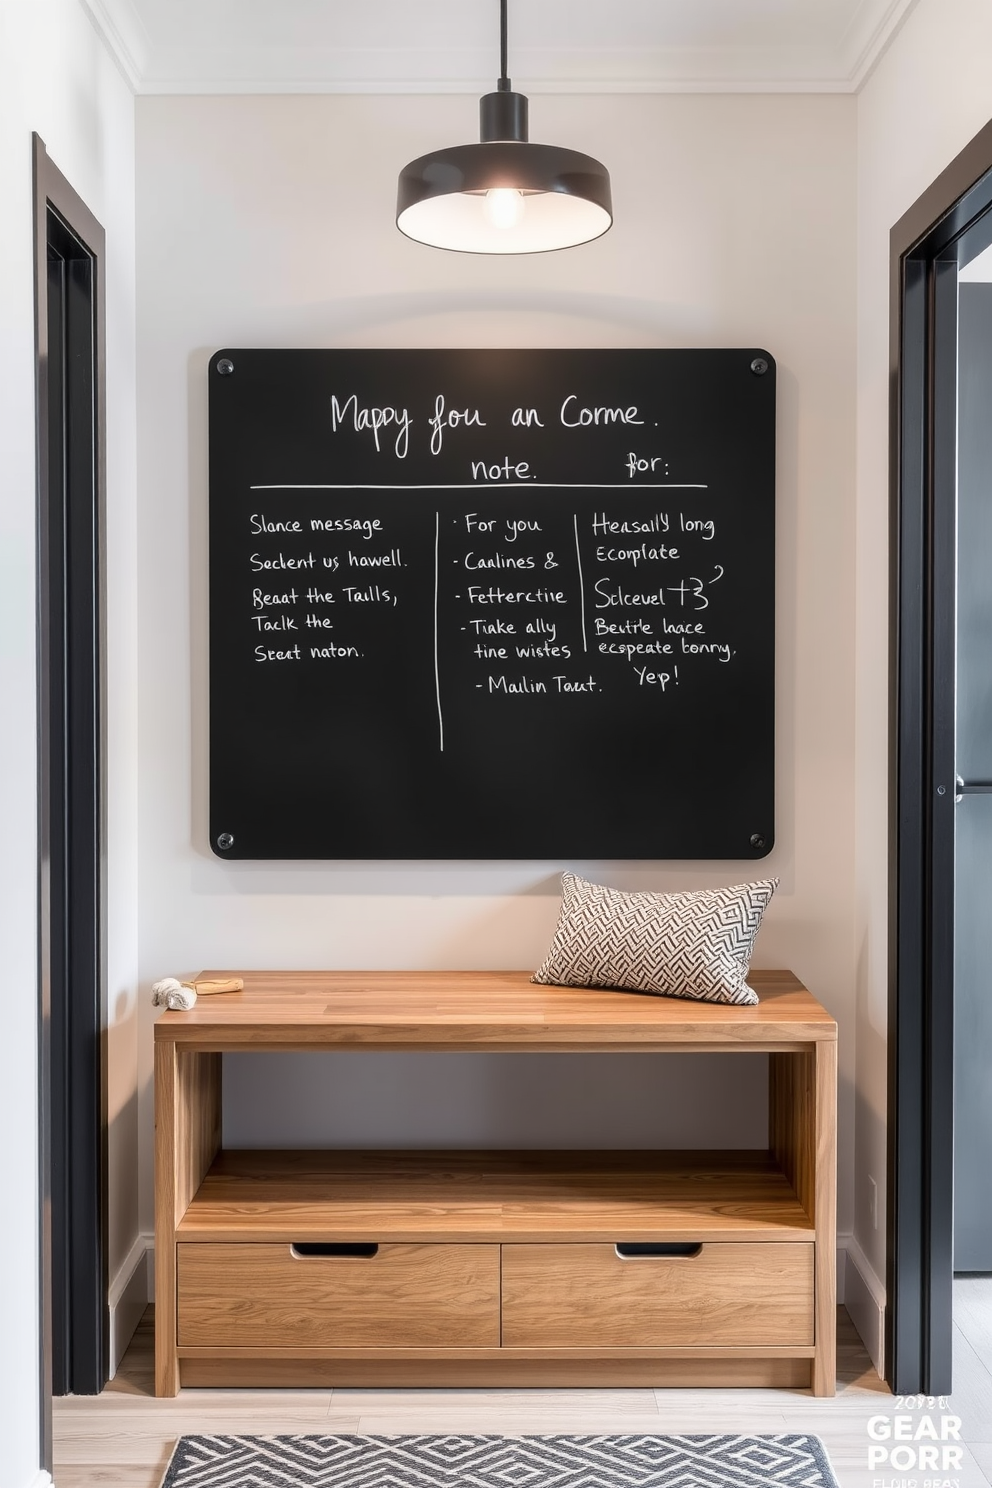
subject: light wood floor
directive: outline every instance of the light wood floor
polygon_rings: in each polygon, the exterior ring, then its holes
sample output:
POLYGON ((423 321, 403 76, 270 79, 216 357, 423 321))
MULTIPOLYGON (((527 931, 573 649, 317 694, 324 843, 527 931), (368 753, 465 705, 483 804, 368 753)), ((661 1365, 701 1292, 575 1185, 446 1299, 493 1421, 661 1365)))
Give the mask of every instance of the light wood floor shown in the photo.
MULTIPOLYGON (((876 1375, 844 1309, 839 1309, 838 1392, 834 1400, 815 1400, 808 1392, 760 1390, 444 1390, 182 1391, 175 1400, 155 1400, 152 1393, 152 1308, 146 1315, 116 1377, 98 1398, 71 1397, 55 1401, 55 1488, 111 1484, 119 1488, 158 1488, 176 1438, 183 1433, 423 1433, 455 1431, 508 1434, 572 1433, 816 1432, 825 1442, 842 1488, 908 1488, 914 1476, 922 1488, 923 1476, 867 1469, 867 1419, 874 1414, 895 1414, 898 1403, 876 1375)), ((938 1482, 942 1488, 991 1488, 992 1469, 992 1278, 955 1283, 955 1389, 951 1404, 963 1421, 964 1470, 938 1482)))

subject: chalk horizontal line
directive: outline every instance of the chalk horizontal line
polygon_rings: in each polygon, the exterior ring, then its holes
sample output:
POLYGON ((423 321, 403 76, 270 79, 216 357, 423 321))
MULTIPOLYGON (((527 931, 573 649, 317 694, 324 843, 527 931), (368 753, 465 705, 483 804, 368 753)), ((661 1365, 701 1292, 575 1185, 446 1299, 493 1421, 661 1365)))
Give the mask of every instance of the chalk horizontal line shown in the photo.
POLYGON ((460 484, 367 484, 361 483, 339 484, 300 484, 284 483, 253 485, 248 489, 254 491, 277 490, 318 490, 341 491, 366 490, 472 490, 521 488, 576 489, 647 490, 708 489, 708 485, 700 483, 596 483, 590 482, 574 483, 522 481, 518 482, 475 482, 460 484))

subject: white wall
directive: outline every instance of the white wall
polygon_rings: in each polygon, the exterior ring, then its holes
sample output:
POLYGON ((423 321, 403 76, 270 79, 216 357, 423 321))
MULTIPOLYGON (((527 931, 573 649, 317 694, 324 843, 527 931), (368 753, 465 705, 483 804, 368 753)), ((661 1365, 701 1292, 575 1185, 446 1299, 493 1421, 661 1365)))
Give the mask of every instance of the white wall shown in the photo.
POLYGON ((874 1270, 885 1279, 884 1190, 886 1123, 886 851, 888 767, 887 749, 888 421, 888 262, 890 229, 942 170, 992 116, 992 10, 985 0, 920 0, 861 92, 858 102, 858 291, 857 596, 856 814, 857 828, 857 1146, 855 1168, 855 1231, 874 1270), (879 1178, 878 1229, 869 1216, 869 1174, 879 1178))
POLYGON ((107 229, 108 311, 108 430, 110 637, 107 680, 110 700, 110 960, 112 1079, 112 1264, 119 1262, 136 1232, 137 1210, 133 1164, 134 1134, 136 910, 133 603, 134 563, 133 98, 76 0, 4 0, 0 7, 0 199, 5 207, 0 249, 0 439, 4 462, 0 498, 0 690, 5 705, 0 737, 0 926, 5 990, 0 1062, 0 1182, 4 1213, 0 1244, 0 1482, 18 1488, 34 1480, 39 1463, 38 1394, 37 1062, 35 577, 35 439, 31 130, 42 134, 52 158, 107 229))
MULTIPOLYGON (((648 97, 532 99, 532 134, 597 154, 614 172, 616 228, 602 241, 566 254, 501 261, 443 254, 403 240, 392 223, 396 171, 408 159, 434 146, 472 138, 477 113, 472 98, 271 97, 141 98, 137 101, 139 365, 140 938, 142 982, 207 966, 533 967, 544 951, 556 916, 558 863, 275 864, 218 862, 206 847, 206 359, 217 346, 768 346, 779 360, 778 848, 761 867, 782 877, 759 944, 758 964, 792 966, 842 1020, 841 1229, 850 1228, 853 1124, 853 781, 854 99, 833 97, 648 97)), ((411 1062, 364 1068, 343 1141, 401 1139, 419 1078, 411 1062)), ((451 1067, 448 1107, 431 1117, 438 1138, 505 1141, 508 1125, 463 1068, 451 1067)), ((661 887, 734 881, 754 864, 588 864, 579 867, 616 885, 661 887)), ((700 1091, 674 1061, 661 1073, 671 1103, 716 1100, 715 1126, 731 1141, 758 1080, 742 1070, 735 1090, 711 1079, 700 1091)), ((335 1118, 315 1079, 301 1097, 295 1071, 268 1072, 271 1103, 315 1131, 335 1118)), ((630 1102, 615 1071, 603 1080, 604 1118, 632 1139, 653 1120, 651 1082, 630 1102)), ((143 1225, 151 1226, 150 1012, 141 1036, 143 1225)), ((257 1076, 242 1070, 228 1100, 229 1124, 248 1135, 257 1076)), ((556 1101, 582 1113, 582 1076, 558 1066, 556 1101)), ((569 1135, 548 1125, 539 1094, 504 1074, 550 1140, 569 1135)))

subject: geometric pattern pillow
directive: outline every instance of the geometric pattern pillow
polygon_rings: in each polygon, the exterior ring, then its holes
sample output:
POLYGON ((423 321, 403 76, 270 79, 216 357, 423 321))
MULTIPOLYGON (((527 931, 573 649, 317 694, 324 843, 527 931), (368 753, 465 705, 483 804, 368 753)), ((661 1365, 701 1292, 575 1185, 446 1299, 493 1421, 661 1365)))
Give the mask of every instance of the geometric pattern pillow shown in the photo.
POLYGON ((558 985, 616 988, 706 1001, 752 1005, 759 1000, 745 980, 762 915, 778 884, 777 878, 716 889, 667 894, 617 891, 567 873, 562 878, 563 897, 558 924, 547 958, 532 978, 533 982, 558 985))

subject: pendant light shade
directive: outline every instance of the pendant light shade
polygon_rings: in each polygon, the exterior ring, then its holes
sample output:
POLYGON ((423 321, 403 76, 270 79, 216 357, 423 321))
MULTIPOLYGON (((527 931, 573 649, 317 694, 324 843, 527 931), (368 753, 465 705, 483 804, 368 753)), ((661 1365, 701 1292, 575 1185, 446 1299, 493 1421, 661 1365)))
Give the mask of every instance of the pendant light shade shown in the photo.
POLYGON ((613 223, 609 172, 598 160, 574 150, 528 142, 528 98, 512 91, 506 72, 506 0, 500 0, 502 73, 496 90, 480 100, 480 143, 450 147, 415 159, 399 173, 396 226, 407 236, 428 245, 464 252, 507 254, 542 252, 574 246, 601 236, 613 223))

